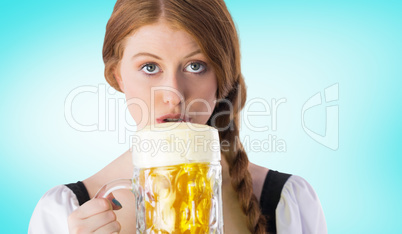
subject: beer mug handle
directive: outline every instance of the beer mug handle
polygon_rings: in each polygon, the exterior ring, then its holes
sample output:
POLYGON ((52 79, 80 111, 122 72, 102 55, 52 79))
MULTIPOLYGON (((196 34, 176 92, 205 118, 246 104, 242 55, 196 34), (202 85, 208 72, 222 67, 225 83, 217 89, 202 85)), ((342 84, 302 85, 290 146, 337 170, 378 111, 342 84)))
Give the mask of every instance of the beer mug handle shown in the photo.
POLYGON ((94 197, 95 198, 105 198, 111 193, 114 191, 122 189, 130 190, 135 194, 136 194, 136 190, 132 179, 118 179, 113 181, 112 181, 102 186, 98 191, 94 197))

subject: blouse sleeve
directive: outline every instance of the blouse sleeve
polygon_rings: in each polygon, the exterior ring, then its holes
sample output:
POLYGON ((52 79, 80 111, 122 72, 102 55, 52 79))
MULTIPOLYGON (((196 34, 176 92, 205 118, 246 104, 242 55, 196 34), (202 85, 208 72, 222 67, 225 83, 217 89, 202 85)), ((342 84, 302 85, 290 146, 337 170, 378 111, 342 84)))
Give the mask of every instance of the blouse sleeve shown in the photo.
POLYGON ((37 204, 33 213, 30 221, 28 230, 28 234, 45 234, 50 233, 67 234, 69 233, 67 219, 72 211, 79 207, 78 201, 75 195, 69 188, 64 185, 60 185, 51 189, 47 192, 42 197, 37 204))
POLYGON ((324 214, 319 200, 315 192, 309 183, 299 176, 292 175, 285 184, 282 190, 280 199, 276 209, 276 221, 277 233, 282 234, 288 233, 297 234, 303 234, 307 233, 312 234, 327 234, 327 229, 324 214))

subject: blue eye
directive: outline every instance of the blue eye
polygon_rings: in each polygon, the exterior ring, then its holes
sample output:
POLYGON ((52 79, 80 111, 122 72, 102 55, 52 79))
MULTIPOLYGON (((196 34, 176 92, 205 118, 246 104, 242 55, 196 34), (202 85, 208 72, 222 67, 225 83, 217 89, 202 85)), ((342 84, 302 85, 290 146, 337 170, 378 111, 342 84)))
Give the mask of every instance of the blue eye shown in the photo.
POLYGON ((206 69, 206 67, 203 63, 197 62, 192 62, 186 67, 186 71, 199 74, 203 73, 206 69))
POLYGON ((141 69, 142 70, 148 75, 152 75, 158 73, 160 70, 158 66, 156 64, 148 63, 149 64, 145 64, 141 69))

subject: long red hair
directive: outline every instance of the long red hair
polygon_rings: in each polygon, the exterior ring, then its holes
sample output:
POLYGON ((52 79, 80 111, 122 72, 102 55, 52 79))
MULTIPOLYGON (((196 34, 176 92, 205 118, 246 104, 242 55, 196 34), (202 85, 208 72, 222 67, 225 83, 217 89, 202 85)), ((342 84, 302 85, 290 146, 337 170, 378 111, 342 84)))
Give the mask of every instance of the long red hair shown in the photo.
POLYGON ((217 96, 218 100, 214 110, 207 124, 218 128, 221 141, 229 142, 230 147, 221 150, 229 167, 229 173, 233 187, 237 194, 242 210, 247 218, 247 226, 251 233, 265 233, 266 220, 261 213, 257 199, 253 192, 252 180, 248 168, 249 161, 246 153, 239 139, 240 112, 246 102, 246 87, 241 72, 239 40, 235 26, 224 0, 117 0, 113 12, 107 24, 103 50, 103 58, 105 65, 105 77, 109 84, 117 90, 121 91, 115 78, 114 73, 123 55, 126 38, 142 26, 158 22, 162 18, 172 25, 170 26, 187 31, 198 43, 202 51, 214 68, 218 83, 217 96))

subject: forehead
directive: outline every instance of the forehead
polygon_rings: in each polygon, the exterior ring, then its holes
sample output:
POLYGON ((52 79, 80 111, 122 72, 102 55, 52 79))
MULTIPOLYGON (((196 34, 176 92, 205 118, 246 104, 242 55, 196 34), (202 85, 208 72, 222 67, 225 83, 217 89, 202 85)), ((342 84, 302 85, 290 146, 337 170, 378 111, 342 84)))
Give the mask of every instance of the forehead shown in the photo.
POLYGON ((192 36, 185 31, 181 29, 177 29, 172 27, 168 24, 164 22, 159 22, 154 24, 143 26, 136 30, 134 34, 130 35, 126 40, 126 50, 133 52, 136 51, 145 51, 143 50, 158 52, 158 54, 169 53, 183 53, 196 50, 200 48, 198 44, 192 36))

